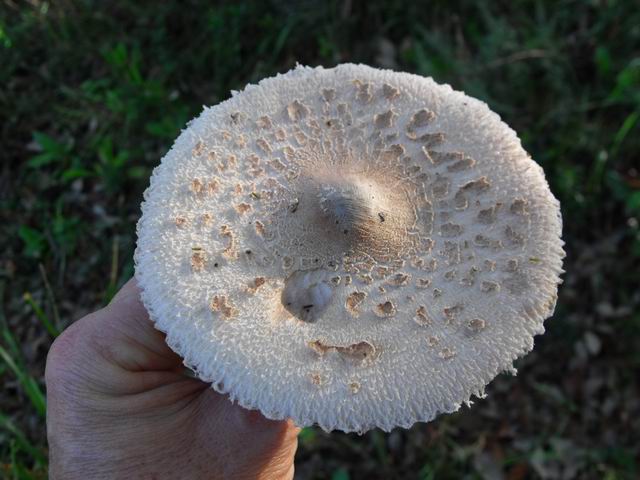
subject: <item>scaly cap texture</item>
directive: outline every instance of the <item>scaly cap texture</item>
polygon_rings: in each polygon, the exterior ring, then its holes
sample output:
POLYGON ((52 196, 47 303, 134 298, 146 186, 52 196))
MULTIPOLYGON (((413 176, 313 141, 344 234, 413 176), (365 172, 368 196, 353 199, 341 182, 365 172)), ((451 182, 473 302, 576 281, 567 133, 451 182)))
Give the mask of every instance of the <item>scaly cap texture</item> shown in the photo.
POLYGON ((318 424, 324 429, 363 432, 376 426, 385 430, 433 419, 438 413, 455 411, 473 395, 482 396, 485 385, 503 370, 513 370, 512 361, 533 348, 533 336, 544 332, 543 321, 554 311, 563 255, 559 204, 550 192, 542 170, 523 149, 514 131, 482 102, 420 76, 349 64, 330 69, 301 67, 248 87, 219 105, 207 109, 184 130, 152 176, 142 207, 135 261, 143 301, 158 329, 167 333, 167 342, 199 376, 242 405, 273 419, 291 418, 300 426, 318 424))

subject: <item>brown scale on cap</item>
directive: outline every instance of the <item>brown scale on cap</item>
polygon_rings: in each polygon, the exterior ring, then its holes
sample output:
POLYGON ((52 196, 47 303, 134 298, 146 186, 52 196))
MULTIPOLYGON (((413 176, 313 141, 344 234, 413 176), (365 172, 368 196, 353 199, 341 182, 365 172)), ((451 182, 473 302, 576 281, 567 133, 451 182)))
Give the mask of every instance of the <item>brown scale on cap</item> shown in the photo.
POLYGON ((510 276, 503 280, 502 284, 506 289, 510 293, 514 295, 521 295, 525 294, 530 287, 530 283, 528 278, 523 272, 517 271, 510 276))
POLYGON ((453 269, 445 272, 443 278, 444 276, 445 281, 449 282, 455 279, 457 275, 457 270, 453 269))
POLYGON ((376 279, 381 279, 385 278, 390 274, 391 270, 389 267, 385 266, 378 266, 374 268, 374 274, 376 279))
POLYGON ((299 131, 295 131, 294 133, 294 137, 298 145, 298 146, 303 147, 307 145, 309 139, 307 135, 303 132, 299 131))
POLYGON ((260 165, 262 160, 261 159, 258 155, 254 154, 250 154, 246 157, 246 161, 250 164, 251 168, 255 169, 259 168, 259 164, 260 165))
POLYGON ((437 174, 437 175, 433 182, 431 186, 432 192, 432 197, 435 199, 440 199, 446 197, 449 193, 449 191, 451 184, 450 178, 441 176, 437 174))
POLYGON ((450 360, 455 357, 456 353, 455 350, 450 347, 444 347, 439 351, 438 355, 444 360, 450 360))
POLYGON ((353 344, 345 346, 329 345, 319 340, 316 340, 308 343, 308 345, 313 351, 321 357, 332 351, 336 352, 346 359, 359 363, 367 361, 373 361, 379 352, 376 349, 369 341, 363 341, 353 344))
POLYGON ((374 116, 374 122, 377 128, 384 129, 393 127, 395 120, 398 115, 393 110, 389 110, 385 112, 374 116))
POLYGON ((227 242, 225 247, 222 252, 224 256, 232 259, 237 257, 237 251, 235 241, 235 237, 231 228, 227 225, 222 225, 220 228, 220 234, 227 242))
POLYGON ((448 222, 441 225, 440 230, 440 235, 444 237, 455 237, 459 236, 463 233, 464 229, 462 225, 451 223, 453 222, 448 222))
POLYGON ((397 311, 396 307, 393 302, 388 300, 377 305, 374 311, 379 317, 387 318, 395 315, 397 311))
POLYGON ((437 263, 436 259, 430 258, 432 259, 426 260, 423 258, 413 258, 411 264, 411 266, 422 271, 427 272, 435 272, 437 268, 437 263))
POLYGON ((473 240, 473 244, 481 248, 491 248, 495 250, 502 250, 503 246, 502 242, 498 239, 490 238, 486 236, 478 234, 473 240))
POLYGON ((272 123, 271 119, 268 115, 264 115, 259 117, 256 121, 256 125, 261 129, 271 129, 272 127, 272 123))
POLYGON ((199 195, 203 190, 204 185, 202 181, 201 180, 196 178, 192 180, 189 187, 190 189, 194 194, 199 195))
POLYGON ((442 254, 445 259, 446 265, 456 265, 460 263, 461 259, 461 255, 460 246, 458 242, 449 241, 445 241, 443 251, 442 249, 442 254))
POLYGON ((203 152, 204 148, 204 144, 202 141, 198 141, 195 145, 192 150, 192 155, 196 157, 200 156, 203 152))
POLYGON ((254 222, 256 233, 262 237, 266 236, 265 235, 265 227, 263 223, 258 220, 254 222))
POLYGON ((484 209, 480 210, 477 215, 477 219, 480 223, 485 224, 490 224, 495 223, 499 209, 500 211, 501 203, 497 203, 497 204, 491 207, 484 209))
POLYGON ((482 267, 482 269, 486 272, 495 272, 496 270, 496 262, 492 260, 485 260, 482 267))
POLYGON ((432 163, 429 153, 432 148, 439 146, 444 143, 446 138, 444 134, 440 132, 432 133, 425 133, 418 136, 415 132, 409 131, 411 132, 406 132, 406 136, 411 140, 422 144, 421 152, 423 157, 428 160, 432 163))
POLYGON ((394 100, 401 95, 399 89, 385 82, 382 86, 382 93, 384 97, 388 100, 394 100))
POLYGON ((526 200, 519 198, 515 200, 514 200, 510 207, 511 214, 512 213, 513 213, 517 215, 524 215, 527 213, 526 208, 527 205, 526 200))
POLYGON ((264 153, 268 153, 268 154, 272 153, 272 148, 268 141, 264 138, 259 138, 256 140, 256 144, 264 153))
POLYGON ((246 117, 246 116, 243 112, 239 111, 235 111, 230 114, 229 117, 232 124, 237 125, 241 123, 246 117))
POLYGON ((243 148, 248 144, 244 135, 240 135, 235 139, 235 143, 238 148, 243 148))
POLYGON ((474 333, 480 332, 486 328, 486 321, 482 319, 478 318, 475 318, 468 321, 467 326, 468 330, 469 330, 474 333))
POLYGON ((441 165, 445 163, 449 163, 464 160, 464 153, 460 152, 444 152, 431 150, 427 150, 425 147, 422 147, 423 154, 429 162, 435 166, 441 165))
POLYGON ((242 215, 247 213, 248 212, 252 209, 251 205, 246 203, 240 203, 234 207, 237 212, 242 215))
POLYGON ((207 192, 208 195, 212 195, 218 192, 219 188, 219 183, 217 180, 213 179, 208 181, 206 186, 207 192))
POLYGON ((461 191, 468 192, 478 193, 486 191, 490 188, 491 184, 485 176, 483 176, 467 183, 461 187, 461 191))
POLYGON ((267 163, 277 171, 281 172, 285 172, 287 168, 286 164, 285 164, 279 159, 272 159, 267 163))
POLYGON ((387 283, 390 285, 398 287, 404 286, 408 284, 411 278, 412 277, 408 274, 404 273, 397 273, 390 278, 387 283))
POLYGON ((425 307, 421 305, 416 311, 416 316, 415 314, 414 321, 419 325, 424 326, 428 326, 432 324, 432 320, 430 319, 427 311, 425 307))
POLYGON ((454 198, 455 208, 461 210, 468 208, 469 202, 469 195, 478 195, 485 192, 490 189, 491 183, 484 176, 475 180, 467 182, 457 191, 454 198))
POLYGON ((203 251, 201 247, 192 247, 191 263, 192 271, 197 272, 201 271, 205 268, 206 262, 206 255, 204 251, 203 251))
POLYGON ((324 383, 324 379, 323 375, 318 372, 311 372, 309 375, 312 384, 316 386, 320 386, 324 383))
POLYGON ((397 161, 404 153, 404 147, 398 144, 393 144, 385 149, 381 150, 379 154, 382 161, 387 162, 397 161))
POLYGON ((496 293, 500 291, 500 285, 498 282, 487 280, 488 281, 483 281, 481 284, 481 291, 484 293, 496 293))
POLYGON ((289 161, 293 161, 295 159, 296 155, 296 150, 292 147, 288 145, 282 148, 282 150, 285 156, 285 159, 289 161))
POLYGON ((248 287, 247 288, 247 292, 251 294, 255 294, 261 286, 262 287, 266 282, 266 278, 264 277, 256 277, 250 282, 248 287))
POLYGON ((470 157, 466 157, 455 162, 454 164, 447 167, 447 171, 452 172, 459 172, 472 169, 477 161, 470 157))
POLYGON ((505 226, 505 236, 507 240, 507 244, 512 246, 519 247, 524 246, 525 242, 525 236, 510 225, 505 226))
POLYGON ((519 268, 519 264, 518 259, 514 258, 506 261, 504 269, 507 272, 517 272, 519 268))
POLYGON ((406 133, 407 137, 413 140, 417 139, 419 136, 417 130, 425 127, 429 125, 436 117, 435 113, 425 108, 423 108, 415 112, 406 126, 406 133))
POLYGON ((322 89, 322 95, 323 99, 327 102, 331 102, 335 100, 336 96, 336 90, 331 88, 325 88, 327 89, 322 89))
POLYGON ((447 323, 451 323, 455 321, 463 310, 463 306, 461 304, 457 304, 450 307, 444 308, 443 311, 444 316, 447 323))
POLYGON ((470 287, 474 285, 480 271, 479 267, 472 266, 460 280, 460 284, 466 287, 470 287))
POLYGON ((216 167, 219 174, 224 174, 227 170, 229 165, 228 164, 229 157, 221 158, 223 157, 218 156, 217 159, 216 167))
POLYGON ((353 83, 356 87, 357 92, 356 95, 357 100, 363 103, 370 103, 373 97, 372 90, 372 85, 367 82, 363 82, 359 80, 354 80, 353 83))
POLYGON ((205 213, 201 215, 201 219, 203 226, 208 227, 212 225, 214 220, 214 216, 210 213, 205 213))
POLYGON ((287 137, 286 132, 284 129, 280 128, 281 129, 277 129, 274 134, 274 138, 279 142, 281 142, 285 141, 287 137))
POLYGON ((346 302, 346 309, 353 315, 357 315, 359 312, 359 306, 365 299, 367 295, 366 293, 357 291, 355 291, 348 295, 346 302))
POLYGON ((236 315, 237 310, 229 301, 226 296, 222 295, 217 295, 212 298, 210 303, 210 307, 213 312, 217 312, 221 314, 224 319, 230 319, 236 315))
POLYGON ((290 103, 287 107, 287 113, 289 120, 296 122, 301 120, 305 118, 309 113, 309 108, 298 100, 294 100, 294 101, 290 103))
POLYGON ((294 264, 294 259, 290 257, 286 256, 282 258, 282 265, 285 270, 289 270, 289 269, 293 268, 294 264))

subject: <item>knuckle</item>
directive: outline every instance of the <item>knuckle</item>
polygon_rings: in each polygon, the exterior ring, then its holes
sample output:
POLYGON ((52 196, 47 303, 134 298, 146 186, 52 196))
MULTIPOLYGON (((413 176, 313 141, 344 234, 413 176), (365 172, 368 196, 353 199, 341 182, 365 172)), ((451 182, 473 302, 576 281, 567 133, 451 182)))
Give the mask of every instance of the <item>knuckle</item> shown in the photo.
POLYGON ((45 379, 48 389, 51 385, 55 385, 57 380, 65 379, 82 360, 86 349, 86 339, 90 330, 91 317, 96 314, 90 314, 75 322, 68 327, 56 338, 51 346, 47 355, 45 371, 45 379))

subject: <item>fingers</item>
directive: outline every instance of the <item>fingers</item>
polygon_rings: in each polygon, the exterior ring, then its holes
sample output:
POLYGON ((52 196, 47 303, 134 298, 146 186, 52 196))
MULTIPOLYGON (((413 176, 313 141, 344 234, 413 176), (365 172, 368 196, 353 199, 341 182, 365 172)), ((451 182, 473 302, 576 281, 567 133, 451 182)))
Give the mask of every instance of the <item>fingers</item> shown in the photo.
POLYGON ((182 365, 182 359, 167 346, 164 334, 155 328, 140 298, 140 291, 135 280, 131 278, 114 297, 108 306, 93 315, 91 321, 92 337, 99 347, 103 347, 102 352, 110 356, 113 361, 123 368, 130 371, 142 371, 180 369, 182 365))
POLYGON ((130 322, 131 320, 144 325, 141 326, 146 327, 151 325, 148 313, 143 304, 140 297, 140 291, 135 276, 128 281, 123 286, 115 295, 109 304, 107 308, 111 307, 119 309, 126 309, 128 313, 130 322))
POLYGON ((227 478, 286 478, 291 469, 297 445, 297 436, 300 430, 289 420, 269 420, 256 410, 248 410, 229 400, 228 396, 217 393, 211 389, 203 393, 194 407, 193 418, 198 420, 195 426, 197 443, 208 446, 215 446, 215 456, 225 466, 227 478))
POLYGON ((265 417, 260 411, 247 409, 230 400, 228 395, 219 393, 211 389, 203 394, 196 408, 196 416, 202 417, 203 421, 199 426, 206 431, 215 431, 219 433, 223 433, 231 439, 242 441, 249 441, 248 437, 257 440, 261 436, 269 437, 275 435, 289 441, 296 439, 300 429, 290 420, 272 420, 265 417))

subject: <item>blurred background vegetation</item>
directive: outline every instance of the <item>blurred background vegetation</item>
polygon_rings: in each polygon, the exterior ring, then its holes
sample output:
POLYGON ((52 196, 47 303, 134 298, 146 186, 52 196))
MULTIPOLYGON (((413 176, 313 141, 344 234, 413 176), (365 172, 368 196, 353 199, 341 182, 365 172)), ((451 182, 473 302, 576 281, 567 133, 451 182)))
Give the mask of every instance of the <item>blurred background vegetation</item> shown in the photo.
POLYGON ((563 210, 567 259, 558 306, 534 352, 516 363, 520 373, 515 377, 502 375, 487 388, 488 397, 455 414, 388 434, 376 431, 364 435, 326 434, 311 427, 302 431, 297 459, 297 476, 302 479, 449 478, 493 479, 564 478, 631 479, 640 476, 640 227, 640 9, 636 0, 546 1, 315 1, 177 2, 0 0, 0 403, 0 478, 46 478, 44 363, 52 339, 73 320, 105 304, 133 271, 132 257, 140 200, 151 172, 190 118, 250 83, 293 67, 296 63, 331 66, 341 62, 359 62, 431 76, 490 104, 521 136, 524 146, 543 167, 563 210))

